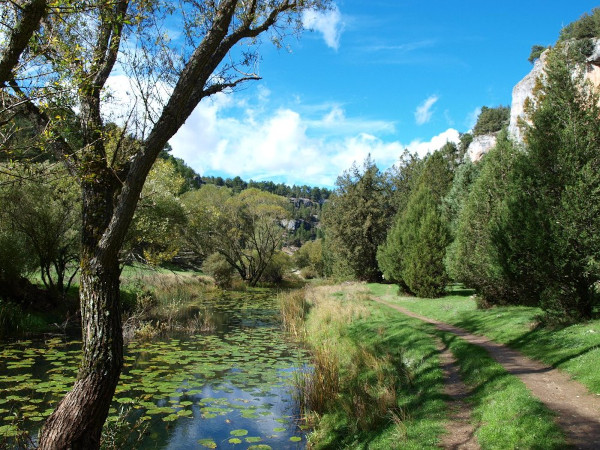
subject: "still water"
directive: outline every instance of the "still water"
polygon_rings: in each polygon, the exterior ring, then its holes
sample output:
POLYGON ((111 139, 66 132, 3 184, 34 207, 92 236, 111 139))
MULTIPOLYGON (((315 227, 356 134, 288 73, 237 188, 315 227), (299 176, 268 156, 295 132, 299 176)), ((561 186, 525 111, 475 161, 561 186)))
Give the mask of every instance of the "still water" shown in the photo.
MULTIPOLYGON (((303 449, 307 438, 298 421, 298 406, 294 399, 293 382, 298 372, 306 368, 307 354, 286 338, 277 321, 276 301, 271 294, 239 293, 205 299, 198 309, 216 324, 210 332, 173 335, 149 342, 133 342, 125 349, 125 365, 107 424, 113 435, 127 435, 129 440, 118 445, 129 448, 156 449, 231 448, 240 449, 303 449)), ((72 385, 76 375, 81 343, 57 337, 33 340, 3 344, 0 348, 0 447, 10 447, 20 430, 27 429, 34 436, 57 402, 72 385)))

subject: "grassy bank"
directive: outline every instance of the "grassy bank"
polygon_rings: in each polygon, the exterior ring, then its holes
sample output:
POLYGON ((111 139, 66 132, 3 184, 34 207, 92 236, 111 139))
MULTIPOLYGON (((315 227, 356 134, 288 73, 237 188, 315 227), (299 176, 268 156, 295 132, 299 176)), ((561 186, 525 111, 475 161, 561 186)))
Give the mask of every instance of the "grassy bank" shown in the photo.
POLYGON ((525 387, 518 379, 510 375, 483 350, 450 334, 437 331, 430 325, 407 317, 385 306, 369 301, 373 286, 346 284, 339 286, 310 288, 303 294, 293 293, 285 298, 283 313, 289 328, 298 335, 303 336, 313 350, 315 370, 300 383, 306 413, 315 428, 309 442, 316 448, 437 448, 442 437, 447 416, 446 397, 443 393, 443 376, 439 366, 435 337, 450 349, 456 357, 465 383, 473 390, 467 401, 472 405, 476 436, 482 448, 538 448, 553 449, 564 448, 564 437, 553 421, 553 416, 525 387))
MULTIPOLYGON (((309 439, 314 448, 436 448, 443 430, 445 415, 442 372, 439 367, 435 342, 427 332, 427 327, 419 321, 401 316, 370 301, 365 287, 357 284, 348 284, 341 286, 326 286, 310 288, 306 291, 306 305, 302 304, 303 295, 292 294, 296 306, 288 307, 286 315, 291 322, 294 310, 300 314, 307 312, 303 333, 314 354, 315 370, 300 382, 302 389, 302 400, 309 419, 316 428, 309 439)), ((297 331, 301 328, 296 321, 291 327, 297 331)))
POLYGON ((484 335, 498 342, 505 344, 522 352, 528 356, 564 370, 588 387, 591 392, 600 394, 600 320, 570 326, 558 329, 541 327, 538 319, 542 311, 537 308, 517 306, 497 307, 485 310, 478 310, 474 300, 467 294, 451 295, 438 299, 426 299, 397 296, 397 286, 390 285, 372 284, 368 286, 372 294, 419 314, 461 327, 475 334, 484 335))

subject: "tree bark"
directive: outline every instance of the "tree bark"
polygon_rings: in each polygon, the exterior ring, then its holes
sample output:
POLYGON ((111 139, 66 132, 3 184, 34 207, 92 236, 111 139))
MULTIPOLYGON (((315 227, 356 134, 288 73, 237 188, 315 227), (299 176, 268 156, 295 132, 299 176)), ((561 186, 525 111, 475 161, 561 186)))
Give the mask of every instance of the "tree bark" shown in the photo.
POLYGON ((102 428, 107 416, 123 363, 123 345, 121 321, 118 252, 104 253, 98 250, 98 242, 106 229, 112 213, 116 186, 110 173, 105 170, 103 176, 96 176, 83 184, 83 225, 80 288, 83 342, 83 356, 76 383, 46 422, 41 435, 39 448, 43 450, 58 449, 86 450, 99 448, 102 428))

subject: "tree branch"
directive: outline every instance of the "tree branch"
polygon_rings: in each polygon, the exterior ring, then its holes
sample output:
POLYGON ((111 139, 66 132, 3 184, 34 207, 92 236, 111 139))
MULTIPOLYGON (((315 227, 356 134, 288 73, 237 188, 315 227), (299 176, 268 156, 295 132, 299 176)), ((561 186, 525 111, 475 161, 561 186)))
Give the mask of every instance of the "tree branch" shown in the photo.
MULTIPOLYGON (((40 136, 44 130, 50 126, 50 120, 46 113, 39 109, 39 107, 32 102, 20 88, 13 78, 7 82, 23 103, 22 106, 29 117, 38 128, 40 136)), ((51 150, 58 159, 64 161, 69 171, 72 175, 76 174, 75 168, 78 158, 76 154, 65 140, 61 137, 58 137, 51 142, 51 150)))
POLYGON ((24 6, 21 20, 13 30, 10 37, 9 43, 0 58, 0 85, 4 85, 11 78, 11 73, 18 63, 21 55, 25 50, 30 40, 34 33, 39 27, 41 20, 48 14, 48 2, 45 0, 31 0, 24 6))
POLYGON ((95 89, 99 90, 103 87, 111 72, 117 59, 124 25, 124 20, 129 4, 129 0, 119 0, 116 4, 110 18, 103 18, 101 26, 101 31, 99 36, 94 54, 94 64, 97 66, 91 71, 95 74, 93 84, 95 89))

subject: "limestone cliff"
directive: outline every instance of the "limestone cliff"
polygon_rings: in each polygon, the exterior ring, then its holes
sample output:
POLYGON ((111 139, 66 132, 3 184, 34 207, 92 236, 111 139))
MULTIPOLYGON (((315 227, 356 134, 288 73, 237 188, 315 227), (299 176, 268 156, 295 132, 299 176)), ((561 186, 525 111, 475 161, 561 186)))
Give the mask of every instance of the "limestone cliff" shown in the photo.
POLYGON ((489 134, 480 135, 474 137, 468 148, 467 152, 469 157, 471 161, 476 162, 480 160, 482 156, 495 146, 497 141, 497 133, 491 133, 489 134))
MULTIPOLYGON (((522 132, 519 126, 519 119, 525 119, 524 114, 524 107, 526 99, 532 96, 533 89, 539 76, 543 74, 546 59, 549 51, 547 49, 535 63, 533 68, 513 89, 512 94, 511 115, 509 129, 509 134, 518 142, 523 142, 523 137, 522 132)), ((587 58, 585 70, 585 78, 591 82, 596 88, 600 87, 600 39, 594 40, 594 50, 591 56, 587 58)))

